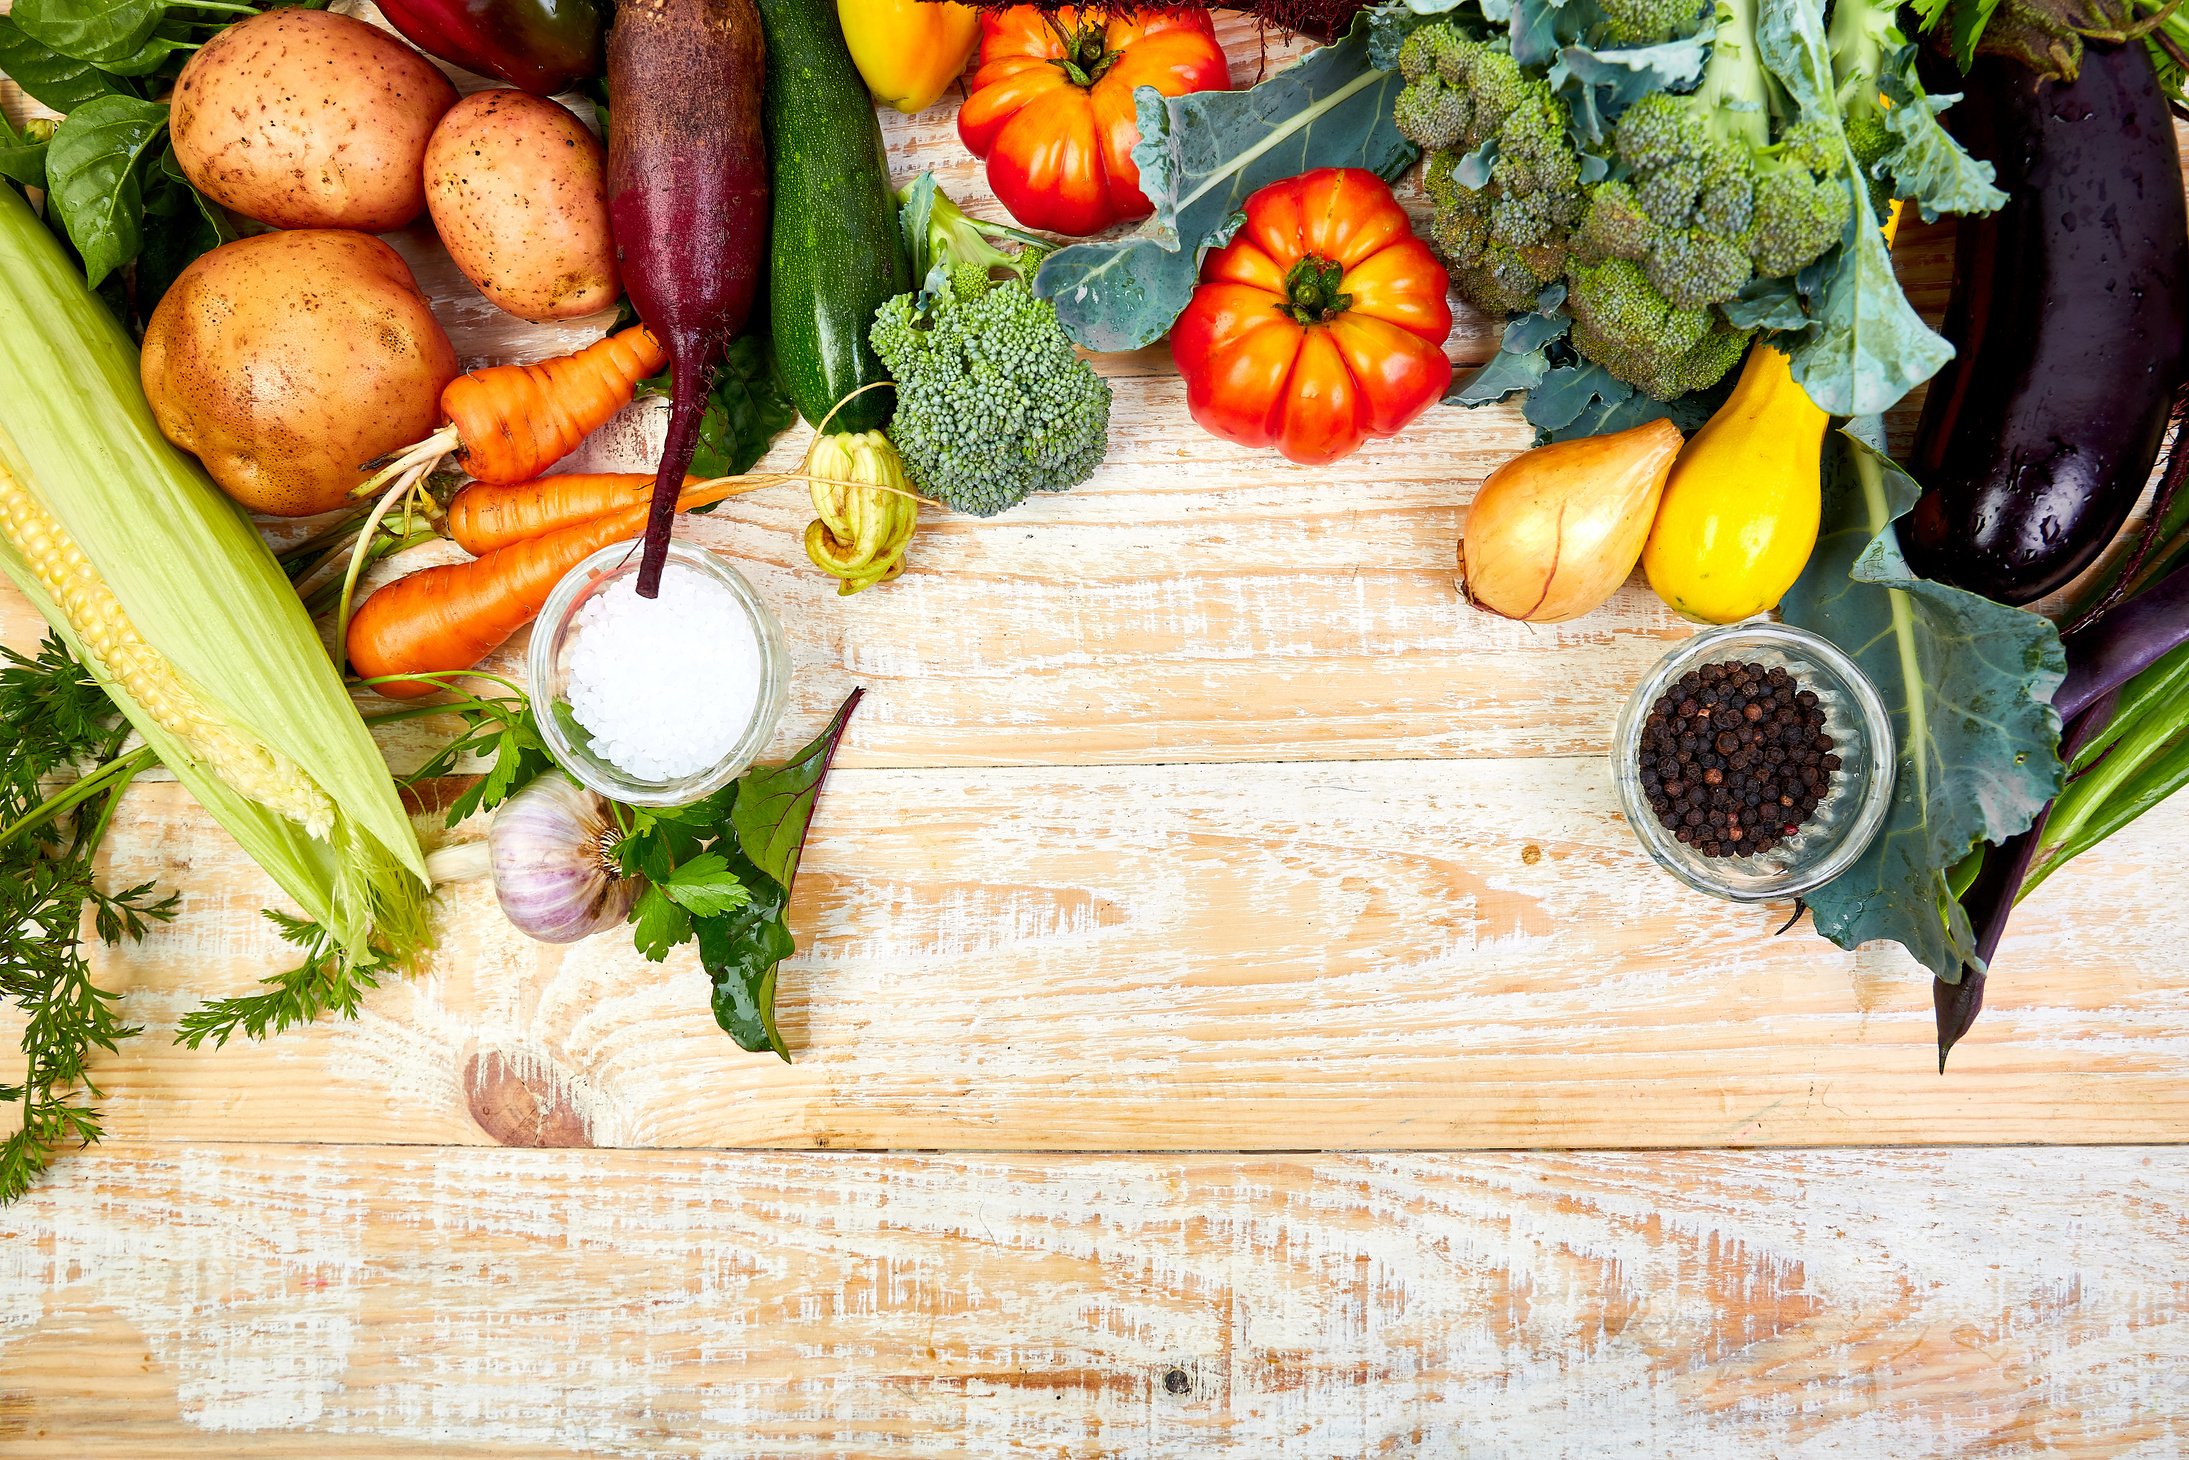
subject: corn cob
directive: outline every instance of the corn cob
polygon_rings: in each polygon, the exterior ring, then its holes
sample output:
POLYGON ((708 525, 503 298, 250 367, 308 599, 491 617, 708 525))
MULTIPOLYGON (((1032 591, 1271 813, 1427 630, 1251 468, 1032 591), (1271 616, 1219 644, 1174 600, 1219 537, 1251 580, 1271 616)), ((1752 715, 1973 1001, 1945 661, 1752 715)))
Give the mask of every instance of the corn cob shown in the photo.
POLYGON ((250 855, 351 958, 405 961, 426 942, 424 860, 389 774, 306 612, 254 527, 193 462, 162 438, 140 386, 137 350, 19 194, 0 186, 0 571, 61 634, 164 763, 250 855))
POLYGON ((97 673, 117 683, 181 745, 236 791, 298 823, 314 836, 327 837, 334 820, 333 805, 296 763, 274 749, 223 724, 193 687, 138 634, 115 598, 62 528, 0 465, 0 530, 62 612, 97 673))

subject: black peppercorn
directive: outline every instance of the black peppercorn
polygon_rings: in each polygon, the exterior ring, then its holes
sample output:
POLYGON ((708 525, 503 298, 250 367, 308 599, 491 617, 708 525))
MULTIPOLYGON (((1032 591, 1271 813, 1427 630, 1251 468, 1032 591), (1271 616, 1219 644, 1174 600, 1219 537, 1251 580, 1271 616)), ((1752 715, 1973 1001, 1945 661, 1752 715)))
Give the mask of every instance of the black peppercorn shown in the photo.
POLYGON ((1659 821, 1680 841, 1708 857, 1751 857, 1774 849, 1799 832, 1828 793, 1840 762, 1819 697, 1783 668, 1725 660, 1685 674, 1649 709, 1637 760, 1644 792, 1659 821))

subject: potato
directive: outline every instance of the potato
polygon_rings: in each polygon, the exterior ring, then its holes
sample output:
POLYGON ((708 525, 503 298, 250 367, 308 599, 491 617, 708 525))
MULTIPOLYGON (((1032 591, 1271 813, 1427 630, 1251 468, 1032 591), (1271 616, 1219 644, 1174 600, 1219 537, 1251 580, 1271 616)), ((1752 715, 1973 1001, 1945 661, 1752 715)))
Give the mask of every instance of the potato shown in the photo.
POLYGON ((427 139, 457 97, 447 78, 417 51, 363 21, 331 12, 284 8, 252 16, 219 32, 183 66, 173 91, 170 124, 174 152, 186 176, 202 192, 240 214, 281 228, 345 228, 377 233, 407 225, 425 208, 421 169, 427 139))
POLYGON ((490 301, 511 314, 535 322, 569 319, 596 312, 613 304, 621 290, 606 210, 604 152, 592 134, 563 106, 512 88, 473 93, 447 112, 431 136, 424 162, 426 199, 436 229, 456 264, 490 301))
POLYGON ((310 515, 346 505, 349 491, 365 477, 361 464, 429 435, 441 424, 440 392, 458 373, 454 350, 402 259, 380 240, 357 232, 304 230, 261 234, 225 244, 188 265, 161 300, 150 321, 142 348, 141 379, 159 426, 171 442, 197 455, 219 486, 248 510, 282 516, 310 515))

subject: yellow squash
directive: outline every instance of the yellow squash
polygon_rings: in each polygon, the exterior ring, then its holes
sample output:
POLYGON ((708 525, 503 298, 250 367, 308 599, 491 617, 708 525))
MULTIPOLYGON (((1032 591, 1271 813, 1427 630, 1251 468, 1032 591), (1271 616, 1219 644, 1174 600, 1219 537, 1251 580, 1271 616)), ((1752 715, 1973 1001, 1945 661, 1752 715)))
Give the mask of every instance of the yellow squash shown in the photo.
POLYGON ((841 28, 856 66, 875 98, 905 114, 917 113, 936 101, 963 70, 974 48, 979 26, 977 11, 967 5, 929 0, 837 0, 841 28))
MULTIPOLYGON (((1735 622, 1772 609, 1800 575, 1814 548, 1821 516, 1821 451, 1829 419, 1792 379, 1789 356, 1761 341, 1752 349, 1734 390, 1720 410, 1688 441, 1674 465, 1642 561, 1650 585, 1668 605, 1687 618, 1718 624, 1735 622)), ((1903 202, 1894 200, 1881 228, 1889 247, 1895 239, 1903 202)))
POLYGON ((1681 616, 1709 623, 1731 623, 1771 609, 1799 576, 1815 544, 1820 520, 1820 458, 1828 418, 1793 380, 1787 355, 1761 342, 1752 351, 1730 398, 1686 444, 1674 464, 1641 560, 1651 586, 1681 616))

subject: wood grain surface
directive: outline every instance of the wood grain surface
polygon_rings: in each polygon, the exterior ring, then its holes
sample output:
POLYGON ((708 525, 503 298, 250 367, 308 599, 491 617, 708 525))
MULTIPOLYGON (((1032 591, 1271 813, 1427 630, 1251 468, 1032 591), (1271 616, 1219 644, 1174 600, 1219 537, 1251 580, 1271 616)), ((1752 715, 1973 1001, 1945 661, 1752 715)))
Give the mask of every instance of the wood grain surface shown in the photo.
POLYGON ((0 1450, 20 1456, 416 1453, 708 1456, 1527 1457, 1681 1456, 1688 1460, 2059 1455, 2167 1460, 2189 1451, 2189 1365, 2150 1358, 2189 1353, 2189 1277, 2181 1262, 2189 1160, 2180 1150, 1046 1158, 315 1149, 245 1145, 128 1146, 73 1160, 34 1199, 0 1216, 0 1450))
MULTIPOLYGON (((617 937, 552 949, 512 933, 479 883, 444 890, 433 959, 350 1022, 193 1054, 170 1042, 181 1014, 281 967, 270 884, 171 780, 133 788, 104 853, 108 875, 181 889, 179 921, 98 964, 143 1035, 97 1066, 112 1136, 0 1216, 0 1454, 931 1456, 2099 1456, 2167 1460, 2189 1452, 2189 1156, 2150 1144, 2189 1140, 2189 960, 2179 932, 2189 801, 2164 807, 2051 881, 2015 921, 1979 1028, 1937 1075, 1926 976, 1894 948, 1836 951, 1777 906, 1737 909, 1695 896, 1651 867, 1619 817, 1605 753, 1617 708, 1649 664, 1688 633, 1639 583, 1581 622, 1530 628, 1471 612, 1453 589, 1457 529, 1479 479, 1531 437, 1515 409, 1444 410, 1330 468, 1301 469, 1202 434, 1162 347, 1095 362, 1116 387, 1111 457, 1093 482, 990 521, 931 515, 899 583, 846 600, 802 558, 807 503, 789 491, 737 499, 686 530, 737 560, 787 625, 796 680, 778 752, 808 737, 852 684, 869 688, 813 828, 779 1003, 794 1065, 739 1053, 713 1025, 695 961, 648 965, 617 937)), ((606 319, 535 330, 488 307, 421 227, 396 236, 467 363, 542 357, 596 336, 606 319)), ((996 209, 944 106, 884 124, 899 182, 928 167, 976 213, 996 209)), ((1912 295, 1935 318, 1951 276, 1951 229, 1911 227, 1897 253, 1912 295)), ((623 414, 569 465, 651 467, 661 409, 623 414)), ((1218 22, 1242 83, 1298 51, 1230 15, 1218 22)), ((1462 309, 1449 353, 1470 364, 1494 349, 1496 324, 1462 309)), ((416 721, 383 738, 399 768, 424 756, 437 727, 416 721)), ((0 643, 33 644, 37 619, 0 587, 0 643)))

